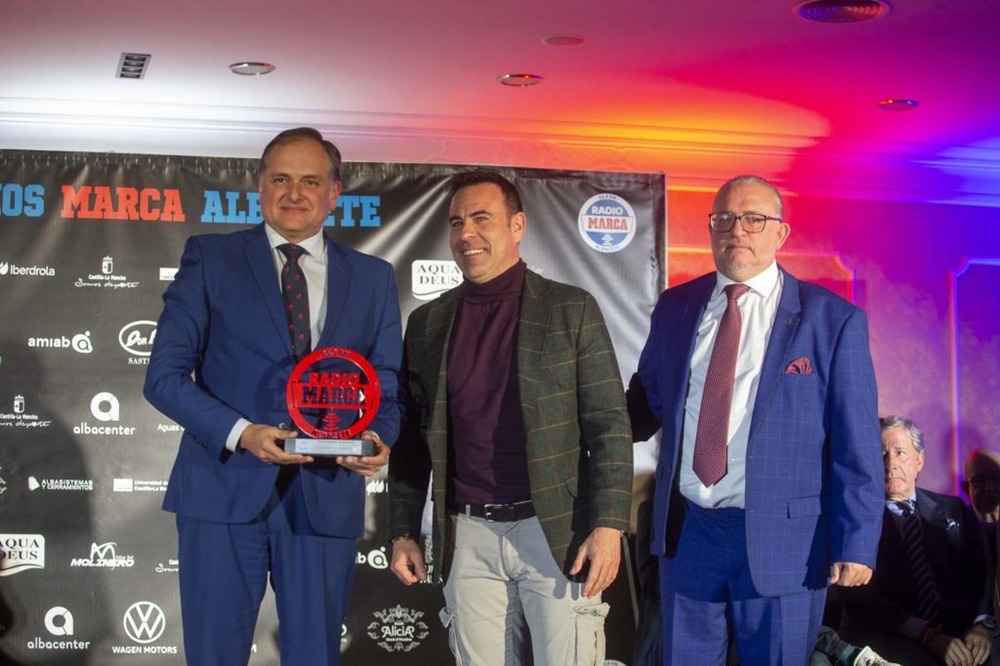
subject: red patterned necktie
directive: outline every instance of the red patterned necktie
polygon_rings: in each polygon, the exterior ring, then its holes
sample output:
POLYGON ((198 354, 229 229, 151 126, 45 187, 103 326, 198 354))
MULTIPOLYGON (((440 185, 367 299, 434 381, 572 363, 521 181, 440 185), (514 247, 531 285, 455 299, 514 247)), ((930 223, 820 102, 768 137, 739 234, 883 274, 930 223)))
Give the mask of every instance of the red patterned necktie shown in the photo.
POLYGON ((720 323, 713 348, 705 381, 700 409, 693 460, 693 470, 706 487, 714 485, 725 475, 727 469, 729 416, 731 409, 735 368, 741 329, 741 316, 737 301, 750 288, 743 284, 734 283, 725 287, 727 306, 720 323))
POLYGON ((307 285, 304 274, 297 261, 307 251, 295 244, 280 244, 277 249, 283 253, 287 259, 281 273, 282 292, 290 339, 295 357, 299 359, 309 353, 311 346, 310 322, 307 285))

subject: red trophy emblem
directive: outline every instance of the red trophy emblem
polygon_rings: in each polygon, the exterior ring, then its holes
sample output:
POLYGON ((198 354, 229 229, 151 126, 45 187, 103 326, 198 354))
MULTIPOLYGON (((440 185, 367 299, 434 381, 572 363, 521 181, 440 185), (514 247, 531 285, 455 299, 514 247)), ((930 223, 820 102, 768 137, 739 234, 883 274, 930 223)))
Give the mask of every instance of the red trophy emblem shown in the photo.
POLYGON ((357 438, 375 418, 380 402, 380 382, 373 366, 361 355, 348 348, 328 347, 315 350, 300 360, 292 371, 286 386, 286 402, 291 418, 301 433, 309 436, 285 439, 285 451, 314 456, 372 455, 376 452, 373 442, 357 438))

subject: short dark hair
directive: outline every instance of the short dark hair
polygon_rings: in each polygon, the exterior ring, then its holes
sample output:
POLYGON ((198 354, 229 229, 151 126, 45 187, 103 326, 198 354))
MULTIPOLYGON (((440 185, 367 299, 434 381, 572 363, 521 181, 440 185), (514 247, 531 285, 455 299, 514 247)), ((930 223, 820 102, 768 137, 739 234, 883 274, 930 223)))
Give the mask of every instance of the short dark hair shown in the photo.
POLYGON ((326 152, 331 164, 330 175, 333 182, 337 183, 341 181, 341 166, 342 160, 340 151, 333 143, 323 138, 322 134, 316 129, 308 127, 301 127, 282 131, 269 142, 265 148, 260 159, 259 170, 259 175, 264 172, 269 155, 274 148, 301 140, 313 140, 320 144, 326 152))
POLYGON ((924 453, 925 450, 923 433, 913 421, 907 418, 895 415, 890 415, 880 418, 881 433, 885 433, 888 430, 897 427, 902 427, 910 438, 914 448, 919 453, 924 453))
POLYGON ((456 174, 451 177, 448 182, 449 191, 452 199, 460 189, 480 184, 490 183, 498 186, 502 193, 509 215, 523 212, 523 208, 520 194, 512 182, 497 172, 481 169, 477 169, 456 174))

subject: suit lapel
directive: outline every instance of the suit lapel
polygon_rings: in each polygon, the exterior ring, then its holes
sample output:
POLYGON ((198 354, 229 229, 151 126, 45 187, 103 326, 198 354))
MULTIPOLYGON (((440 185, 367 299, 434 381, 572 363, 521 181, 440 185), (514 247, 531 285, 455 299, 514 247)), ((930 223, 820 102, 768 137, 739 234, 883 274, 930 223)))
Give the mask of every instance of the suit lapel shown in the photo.
POLYGON ((541 357, 545 339, 549 324, 549 310, 545 305, 544 296, 546 289, 539 276, 527 270, 521 297, 517 336, 517 360, 520 400, 527 433, 531 433, 535 426, 534 409, 537 403, 538 375, 541 365, 541 357))
POLYGON ((779 267, 783 275, 782 291, 775 318, 763 361, 749 434, 751 441, 760 425, 764 422, 766 411, 784 371, 783 362, 787 355, 787 351, 801 320, 801 304, 797 280, 779 267))
MULTIPOLYGON (((664 364, 665 376, 660 379, 662 386, 682 386, 686 389, 674 391, 673 427, 672 440, 680 443, 683 429, 685 404, 687 397, 686 388, 690 380, 690 372, 691 360, 697 339, 699 324, 710 299, 717 280, 714 272, 700 278, 698 284, 684 303, 677 320, 677 325, 668 329, 674 331, 677 338, 661 348, 660 353, 667 355, 663 358, 679 359, 680 367, 664 364), (683 354, 673 353, 674 342, 677 348, 683 348, 687 351, 683 354)), ((679 456, 679 446, 674 453, 679 456)))
MULTIPOLYGON (((450 336, 458 305, 458 297, 453 290, 435 300, 427 315, 425 330, 420 333, 421 344, 418 345, 418 352, 423 358, 415 359, 417 367, 426 368, 427 372, 435 372, 436 379, 433 394, 427 396, 438 408, 432 410, 433 420, 429 425, 429 433, 440 433, 444 435, 447 431, 447 361, 450 336)), ((440 448, 431 445, 442 457, 447 443, 445 435, 437 443, 440 448)))
MULTIPOLYGON (((922 538, 924 550, 933 570, 937 570, 940 563, 945 563, 949 561, 949 552, 954 552, 949 547, 949 541, 953 535, 947 528, 947 516, 944 504, 937 502, 934 498, 918 489, 916 493, 916 500, 918 515, 921 521, 922 538)), ((957 529, 954 536, 957 536, 957 529)))
POLYGON ((274 258, 262 223, 246 236, 244 251, 251 273, 281 343, 289 354, 292 352, 285 314, 283 301, 274 258))
POLYGON ((327 273, 326 312, 320 340, 313 347, 318 348, 330 346, 339 322, 347 307, 347 302, 352 274, 351 267, 343 256, 341 249, 324 233, 324 239, 327 255, 327 273))

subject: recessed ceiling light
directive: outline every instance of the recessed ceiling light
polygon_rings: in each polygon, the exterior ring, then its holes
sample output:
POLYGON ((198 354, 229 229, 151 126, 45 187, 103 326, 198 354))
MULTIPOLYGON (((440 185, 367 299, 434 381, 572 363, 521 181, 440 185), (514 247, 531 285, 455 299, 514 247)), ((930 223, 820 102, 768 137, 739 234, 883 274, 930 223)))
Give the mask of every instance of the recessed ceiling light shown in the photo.
POLYGON ((546 37, 541 41, 545 44, 555 46, 579 46, 586 42, 585 37, 573 34, 557 34, 546 37))
POLYGON ((796 5, 792 10, 801 18, 812 21, 831 23, 840 23, 859 22, 878 18, 890 12, 890 4, 881 0, 807 0, 796 5))
POLYGON ((904 98, 888 98, 880 101, 878 104, 881 109, 888 111, 907 111, 916 109, 920 103, 916 100, 904 98))
POLYGON ((269 74, 275 70, 276 66, 272 64, 264 62, 237 62, 229 65, 229 69, 235 74, 249 76, 255 76, 269 74))
POLYGON ((514 87, 528 87, 537 85, 543 80, 543 76, 527 73, 508 73, 497 78, 502 85, 514 87))

